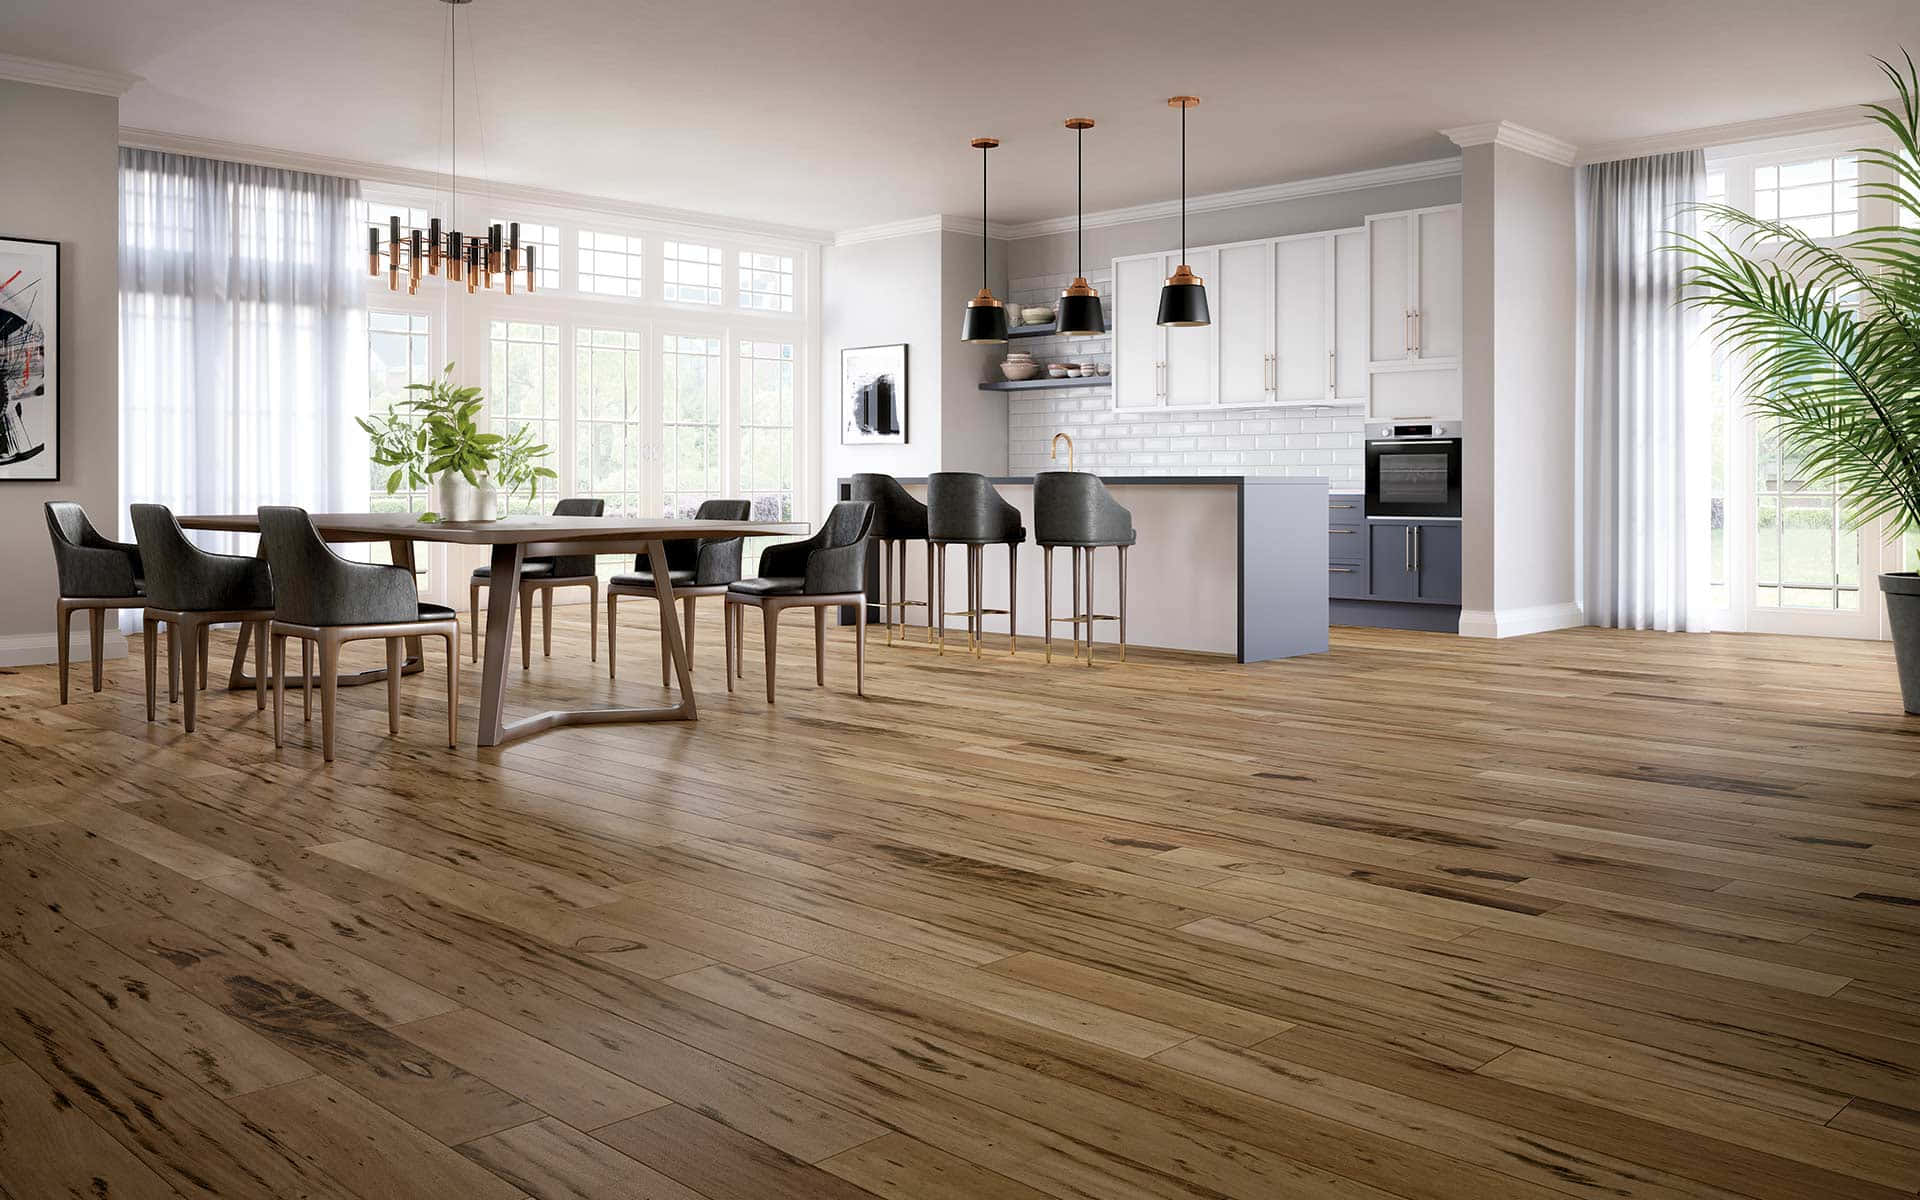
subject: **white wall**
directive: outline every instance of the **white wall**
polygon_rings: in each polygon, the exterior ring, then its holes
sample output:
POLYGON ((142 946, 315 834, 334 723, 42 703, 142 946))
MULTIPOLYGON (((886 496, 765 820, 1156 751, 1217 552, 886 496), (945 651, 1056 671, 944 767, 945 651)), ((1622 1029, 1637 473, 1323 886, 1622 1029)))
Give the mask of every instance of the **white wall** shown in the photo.
POLYGON ((1463 378, 1467 426, 1462 633, 1507 636, 1580 623, 1576 599, 1575 426, 1575 246, 1572 169, 1494 143, 1468 148, 1464 157, 1466 345, 1463 378))
MULTIPOLYGON (((118 427, 117 207, 118 101, 112 97, 0 80, 0 162, 7 182, 0 189, 0 234, 59 241, 61 258, 60 481, 53 483, 0 482, 0 560, 7 564, 6 583, 0 590, 0 666, 54 661, 56 577, 41 505, 50 499, 79 501, 106 535, 119 536, 118 427)), ((109 633, 109 652, 124 657, 126 645, 117 633, 109 633)), ((77 619, 76 650, 84 656, 86 620, 77 619)))

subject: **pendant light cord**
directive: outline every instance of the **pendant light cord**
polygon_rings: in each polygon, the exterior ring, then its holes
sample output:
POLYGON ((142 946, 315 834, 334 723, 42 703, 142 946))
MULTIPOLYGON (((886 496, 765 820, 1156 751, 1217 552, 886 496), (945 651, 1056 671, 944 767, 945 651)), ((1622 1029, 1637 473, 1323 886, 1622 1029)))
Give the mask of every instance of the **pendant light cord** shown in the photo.
POLYGON ((451 227, 457 228, 458 182, 457 160, 458 156, 458 52, 456 19, 457 7, 449 4, 449 51, 451 78, 451 104, 450 201, 448 219, 451 227))
POLYGON ((1084 128, 1080 128, 1076 131, 1076 278, 1084 279, 1083 258, 1083 222, 1084 166, 1083 143, 1084 128))
POLYGON ((991 147, 982 147, 982 203, 983 225, 982 235, 983 257, 983 289, 989 288, 990 272, 990 240, 987 226, 988 220, 988 157, 991 147))
POLYGON ((1183 265, 1187 258, 1186 248, 1187 236, 1185 193, 1187 165, 1186 160, 1187 149, 1186 142, 1186 118, 1187 106, 1183 103, 1181 107, 1181 238, 1182 246, 1181 257, 1183 265))

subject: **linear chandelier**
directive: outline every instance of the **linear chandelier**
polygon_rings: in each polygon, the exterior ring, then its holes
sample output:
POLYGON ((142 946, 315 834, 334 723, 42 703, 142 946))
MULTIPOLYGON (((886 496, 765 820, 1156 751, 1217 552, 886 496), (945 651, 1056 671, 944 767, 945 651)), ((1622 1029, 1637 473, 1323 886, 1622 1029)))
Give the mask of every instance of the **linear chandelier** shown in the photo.
MULTIPOLYGON (((416 294, 424 276, 443 277, 450 286, 464 281, 469 295, 481 289, 492 290, 499 279, 508 295, 514 294, 516 277, 524 269, 525 291, 535 292, 537 273, 535 245, 521 245, 519 222, 492 223, 484 234, 468 235, 451 227, 458 214, 458 40, 455 19, 458 9, 472 0, 442 0, 448 7, 448 51, 450 66, 450 106, 451 121, 449 221, 432 216, 426 229, 403 229, 400 216, 390 216, 385 256, 389 290, 399 292, 404 274, 408 295, 416 294)), ((368 230, 369 275, 377 278, 382 268, 381 230, 375 225, 368 230)))

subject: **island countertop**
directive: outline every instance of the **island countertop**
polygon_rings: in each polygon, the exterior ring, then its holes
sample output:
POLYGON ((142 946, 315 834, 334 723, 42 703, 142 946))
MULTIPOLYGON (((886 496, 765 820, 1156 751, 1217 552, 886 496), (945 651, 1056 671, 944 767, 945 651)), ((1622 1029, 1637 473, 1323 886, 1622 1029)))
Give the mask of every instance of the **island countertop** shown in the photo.
MULTIPOLYGON (((1317 476, 1080 473, 1097 476, 1131 513, 1138 540, 1130 547, 1128 640, 1133 644, 1229 655, 1245 663, 1328 650, 1328 478, 1317 476)), ((982 562, 988 604, 1014 608, 1019 632, 1031 645, 1043 638, 1047 625, 1046 553, 1033 545, 1035 479, 1064 470, 990 479, 1003 499, 1020 511, 1028 530, 1026 547, 989 547, 982 562), (1016 603, 1005 603, 1010 587, 1017 592, 1016 603), (1022 556, 1028 568, 1015 571, 1022 556)), ((933 549, 880 553, 876 546, 869 592, 878 600, 878 579, 908 573, 907 595, 924 599, 933 549)), ((1117 551, 1094 551, 1095 607, 1112 614, 1119 584, 1117 551)), ((1063 590, 1053 592, 1054 616, 1065 612, 1073 590, 1070 560, 1063 590)), ((923 477, 895 477, 912 493, 924 499, 928 480, 923 477)), ((965 593, 964 575, 949 575, 950 601, 965 593)), ((985 620, 990 632, 1005 633, 1008 619, 995 614, 985 620)), ((853 479, 842 476, 835 491, 841 500, 850 497, 853 479)), ((1096 634, 1102 641, 1117 637, 1118 627, 1102 623, 1096 634)), ((877 604, 869 619, 882 620, 877 604)))

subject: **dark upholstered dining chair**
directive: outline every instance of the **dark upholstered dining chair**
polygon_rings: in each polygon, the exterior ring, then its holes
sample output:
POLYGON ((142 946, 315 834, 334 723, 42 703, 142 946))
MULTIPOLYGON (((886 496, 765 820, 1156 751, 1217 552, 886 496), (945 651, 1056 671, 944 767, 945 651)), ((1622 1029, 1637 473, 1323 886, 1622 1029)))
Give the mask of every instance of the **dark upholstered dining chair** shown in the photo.
POLYGON ((184 664, 187 674, 183 710, 186 732, 196 730, 197 692, 207 687, 207 633, 212 625, 237 623, 251 626, 257 640, 256 672, 257 708, 264 710, 266 698, 266 635, 274 610, 274 590, 267 562, 257 557, 213 554, 191 543, 167 506, 135 503, 130 509, 143 568, 147 599, 143 620, 148 721, 154 720, 158 626, 168 626, 170 702, 179 696, 178 669, 184 664))
MULTIPOLYGON (((682 601, 684 643, 691 670, 697 598, 724 597, 729 585, 741 578, 744 537, 669 540, 664 544, 672 593, 682 601)), ((616 677, 617 601, 622 595, 657 599, 654 579, 645 554, 637 557, 634 571, 613 576, 606 590, 609 651, 609 679, 616 677)), ((733 499, 712 499, 701 502, 694 515, 695 520, 747 521, 751 517, 751 501, 733 499)), ((669 607, 663 607, 660 616, 662 686, 670 686, 672 666, 668 645, 668 621, 675 618, 669 607)))
POLYGON ((936 553, 935 611, 940 614, 939 646, 945 652, 945 617, 959 614, 967 619, 969 648, 977 658, 984 641, 984 616, 1008 615, 1009 654, 1017 651, 1018 549, 1028 536, 1019 510, 1000 497, 987 476, 964 472, 937 472, 928 477, 929 536, 936 553), (1008 609, 985 608, 983 560, 986 546, 1005 545, 1009 552, 1008 609), (967 602, 965 609, 950 613, 946 609, 946 549, 955 543, 966 547, 967 602))
MULTIPOLYGON (((543 655, 551 657, 553 590, 562 587, 588 587, 590 594, 590 661, 597 658, 600 583, 594 555, 530 558, 523 562, 518 610, 520 615, 523 669, 530 668, 532 625, 532 596, 538 591, 542 600, 543 634, 543 655)), ((473 662, 479 662, 479 599, 481 590, 490 586, 491 566, 481 566, 473 570, 470 582, 470 620, 473 662)), ((606 500, 597 498, 564 498, 556 504, 552 515, 567 517, 604 517, 606 500)))
POLYGON ((88 611, 93 693, 103 688, 103 645, 105 616, 108 611, 146 606, 142 561, 136 545, 115 542, 98 533, 79 504, 68 501, 50 501, 43 506, 55 557, 59 593, 56 604, 57 654, 61 705, 69 702, 70 618, 75 611, 88 611))
POLYGON ((928 506, 908 492, 892 475, 862 472, 851 477, 849 499, 873 503, 875 511, 872 538, 879 544, 881 564, 880 606, 887 629, 887 642, 891 646, 896 614, 905 636, 908 607, 927 608, 927 642, 935 641, 933 613, 934 547, 929 538, 928 506), (914 541, 926 542, 927 596, 926 600, 907 600, 907 543, 914 541), (899 560, 895 570, 895 550, 899 560))
POLYGON ((815 611, 816 684, 825 686, 825 627, 828 608, 850 605, 856 610, 856 694, 864 696, 864 666, 866 623, 866 562, 874 509, 867 502, 843 501, 834 506, 820 530, 806 541, 769 546, 761 555, 758 577, 733 583, 726 592, 725 609, 728 644, 728 689, 732 691, 735 674, 743 675, 744 607, 755 606, 762 610, 767 698, 770 705, 775 699, 777 623, 779 612, 791 607, 812 607, 815 611))
POLYGON ((459 680, 457 617, 453 609, 420 601, 413 572, 406 567, 356 562, 339 557, 318 534, 304 509, 264 505, 259 510, 262 544, 277 581, 277 609, 270 627, 273 657, 275 747, 283 745, 286 640, 291 636, 302 641, 303 673, 309 644, 317 649, 321 697, 323 759, 333 762, 340 648, 349 641, 379 639, 386 645, 389 734, 398 734, 404 639, 437 636, 445 640, 448 663, 447 687, 448 745, 457 745, 459 680))
POLYGON ((1127 596, 1127 552, 1137 539, 1130 511, 1115 501, 1105 484, 1095 475, 1070 471, 1045 471, 1034 476, 1034 510, 1035 540, 1043 549, 1043 591, 1045 615, 1046 661, 1051 662, 1052 630, 1052 557, 1055 547, 1070 548, 1073 568, 1072 616, 1058 619, 1072 623, 1075 658, 1080 654, 1082 625, 1085 629, 1086 663, 1092 666, 1095 622, 1105 620, 1118 621, 1119 660, 1125 661, 1127 596), (1094 553, 1098 547, 1118 548, 1118 613, 1098 614, 1094 604, 1094 553))

